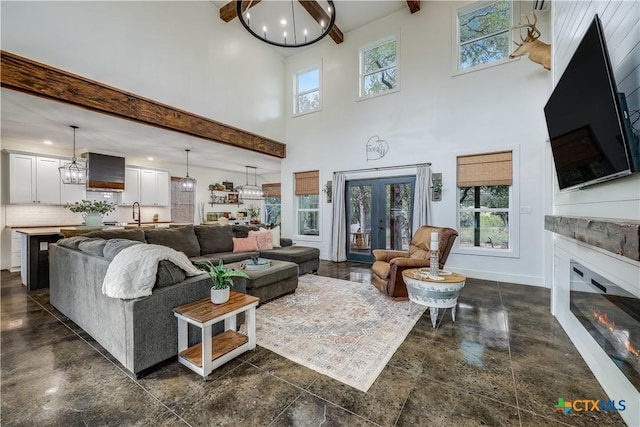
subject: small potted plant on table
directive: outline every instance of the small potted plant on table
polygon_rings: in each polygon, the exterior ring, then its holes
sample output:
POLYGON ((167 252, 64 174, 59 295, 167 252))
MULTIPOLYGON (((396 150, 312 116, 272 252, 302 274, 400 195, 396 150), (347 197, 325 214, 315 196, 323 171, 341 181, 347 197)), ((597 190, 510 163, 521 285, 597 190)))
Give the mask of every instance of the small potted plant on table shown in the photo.
POLYGON ((229 300, 230 292, 230 287, 233 286, 233 277, 239 277, 248 278, 249 276, 244 272, 238 270, 225 268, 221 259, 217 266, 208 261, 197 263, 198 266, 204 267, 212 282, 211 295, 211 301, 215 304, 223 304, 229 300))

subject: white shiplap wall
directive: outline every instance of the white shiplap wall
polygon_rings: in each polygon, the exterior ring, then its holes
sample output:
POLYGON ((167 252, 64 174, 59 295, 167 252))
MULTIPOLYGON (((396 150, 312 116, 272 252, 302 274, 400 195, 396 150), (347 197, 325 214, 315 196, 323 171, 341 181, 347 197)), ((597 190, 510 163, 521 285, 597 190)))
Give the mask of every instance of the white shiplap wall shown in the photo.
MULTIPOLYGON (((554 241, 553 274, 553 312, 606 392, 609 399, 626 400, 627 409, 620 413, 630 426, 640 425, 640 392, 632 385, 593 339, 589 335, 569 309, 569 261, 575 260, 626 289, 637 289, 640 272, 640 263, 571 239, 555 236, 554 241)), ((598 14, 601 19, 618 89, 626 94, 630 110, 640 109, 640 1, 579 1, 553 1, 552 6, 553 54, 553 80, 555 84, 560 78, 594 16, 598 14)), ((566 215, 588 217, 605 217, 636 220, 640 218, 640 172, 627 177, 588 187, 582 190, 559 194, 557 184, 554 179, 553 214, 566 215)), ((549 155, 547 161, 552 162, 549 155)))

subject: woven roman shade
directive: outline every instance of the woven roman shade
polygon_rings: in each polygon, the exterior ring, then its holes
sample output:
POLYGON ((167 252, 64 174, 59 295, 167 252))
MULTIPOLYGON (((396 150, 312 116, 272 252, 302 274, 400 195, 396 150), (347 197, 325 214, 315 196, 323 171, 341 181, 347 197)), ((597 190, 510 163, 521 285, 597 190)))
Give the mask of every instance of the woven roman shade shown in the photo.
POLYGON ((319 171, 315 171, 299 172, 295 173, 295 195, 315 195, 319 194, 319 171))
POLYGON ((266 197, 281 197, 281 183, 266 183, 262 185, 263 192, 264 192, 266 197))
POLYGON ((463 187, 512 185, 512 151, 499 152, 462 156, 457 157, 457 187, 463 187))

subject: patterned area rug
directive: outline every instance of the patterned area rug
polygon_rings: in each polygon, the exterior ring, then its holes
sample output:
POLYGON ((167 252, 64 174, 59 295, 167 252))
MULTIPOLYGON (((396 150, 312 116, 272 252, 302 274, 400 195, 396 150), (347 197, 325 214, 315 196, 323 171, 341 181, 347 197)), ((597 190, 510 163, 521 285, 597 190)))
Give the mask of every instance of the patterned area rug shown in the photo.
POLYGON ((257 344, 280 355, 364 392, 368 390, 424 311, 424 307, 415 304, 409 317, 409 301, 397 302, 383 295, 372 285, 312 275, 306 275, 299 278, 299 286, 295 293, 265 304, 257 309, 257 344))

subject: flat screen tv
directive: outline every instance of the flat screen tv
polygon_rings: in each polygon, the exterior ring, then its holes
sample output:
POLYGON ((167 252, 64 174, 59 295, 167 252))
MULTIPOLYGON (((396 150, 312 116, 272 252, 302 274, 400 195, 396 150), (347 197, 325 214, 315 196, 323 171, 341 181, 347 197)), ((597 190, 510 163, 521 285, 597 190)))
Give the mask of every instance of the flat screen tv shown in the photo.
POLYGON ((557 84, 544 109, 559 186, 561 190, 571 190, 630 174, 638 170, 638 163, 634 164, 638 149, 638 140, 632 132, 624 94, 618 93, 607 49, 601 22, 596 15, 557 84))

